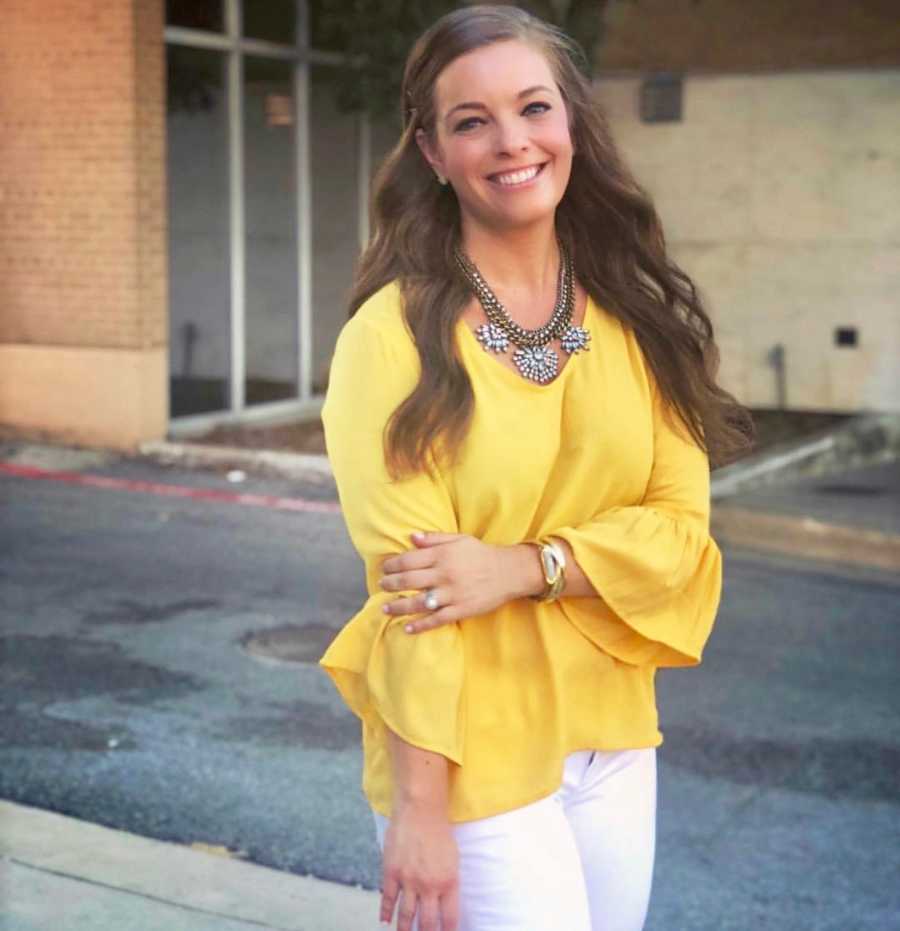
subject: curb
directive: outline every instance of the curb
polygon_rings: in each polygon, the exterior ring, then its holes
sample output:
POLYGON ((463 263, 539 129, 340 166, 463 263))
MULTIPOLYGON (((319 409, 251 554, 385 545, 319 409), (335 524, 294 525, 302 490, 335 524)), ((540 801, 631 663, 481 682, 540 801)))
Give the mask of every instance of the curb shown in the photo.
MULTIPOLYGON (((716 471, 711 480, 712 532, 724 542, 766 551, 804 555, 810 558, 899 570, 898 549, 900 537, 866 529, 825 523, 811 518, 758 512, 726 504, 729 497, 738 492, 772 485, 776 480, 793 477, 832 474, 840 469, 895 460, 900 456, 900 414, 865 414, 819 436, 779 446, 716 471)), ((137 454, 165 465, 177 464, 189 468, 238 468, 266 475, 334 487, 333 475, 327 455, 294 453, 184 442, 148 441, 139 445, 137 454)), ((101 450, 62 450, 60 454, 81 455, 87 468, 101 450)), ((13 460, 31 461, 30 446, 26 445, 13 460)), ((49 455, 53 447, 30 444, 49 455)))
MULTIPOLYGON (((3 860, 50 883, 81 880, 133 898, 134 912, 176 906, 186 910, 180 929, 191 929, 190 911, 198 914, 206 928, 209 918, 246 922, 280 931, 344 931, 348 928, 377 928, 380 893, 282 871, 173 843, 154 840, 41 809, 0 800, 0 852, 3 860)), ((18 882, 9 889, 4 908, 8 915, 27 908, 30 918, 55 915, 56 902, 34 902, 28 895, 28 882, 18 882)), ((156 922, 145 926, 160 927, 156 922)))
POLYGON ((139 444, 140 455, 166 465, 178 464, 189 467, 243 468, 290 479, 308 481, 320 484, 333 484, 333 474, 327 456, 320 454, 289 453, 271 450, 250 450, 242 448, 164 441, 150 441, 139 444))
POLYGON ((837 472, 900 459, 900 413, 869 413, 854 417, 840 427, 827 429, 817 434, 800 440, 782 443, 717 470, 711 478, 712 500, 722 499, 742 491, 755 489, 793 478, 825 476, 837 472))
MULTIPOLYGON (((714 502, 742 491, 756 489, 792 477, 824 475, 840 470, 900 459, 900 414, 884 413, 860 415, 841 427, 827 430, 820 435, 782 444, 717 470, 711 477, 711 497, 714 502)), ((287 478, 333 485, 333 475, 327 455, 292 453, 170 441, 148 441, 139 445, 140 454, 164 464, 178 463, 190 467, 241 467, 287 478)))
POLYGON ((801 556, 805 558, 900 572, 900 535, 886 534, 881 532, 826 523, 807 517, 790 517, 725 505, 714 508, 711 515, 711 533, 719 542, 771 552, 801 556))
MULTIPOLYGON (((721 542, 769 552, 799 555, 812 559, 900 571, 900 536, 819 521, 812 518, 763 513, 728 505, 727 498, 740 491, 771 485, 776 478, 828 473, 848 459, 847 466, 893 460, 900 449, 900 416, 890 415, 863 415, 838 429, 802 441, 785 444, 722 469, 711 480, 711 532, 721 542)), ((142 444, 141 452, 164 463, 178 462, 191 467, 228 466, 271 471, 282 476, 334 484, 328 456, 261 451, 187 443, 155 442, 142 444)))
MULTIPOLYGON (((780 444, 715 471, 711 478, 711 497, 715 501, 744 490, 751 490, 788 477, 824 475, 841 470, 876 464, 900 458, 900 413, 863 413, 842 426, 802 440, 780 444)), ((333 485, 333 476, 327 455, 251 449, 166 440, 140 442, 133 453, 166 465, 176 464, 198 468, 241 468, 258 471, 267 475, 333 485)), ((22 446, 23 451, 13 456, 13 462, 23 457, 29 462, 43 450, 49 455, 68 455, 84 462, 113 455, 122 455, 121 451, 105 449, 71 447, 27 441, 12 444, 22 446)))

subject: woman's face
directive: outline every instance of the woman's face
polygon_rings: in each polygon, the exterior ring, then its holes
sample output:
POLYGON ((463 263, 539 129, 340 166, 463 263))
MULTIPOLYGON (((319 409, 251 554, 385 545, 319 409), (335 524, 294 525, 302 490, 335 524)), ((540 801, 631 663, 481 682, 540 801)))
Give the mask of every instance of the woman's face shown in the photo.
POLYGON ((464 217, 491 228, 504 229, 528 225, 552 217, 569 181, 573 153, 567 111, 547 59, 536 48, 514 39, 490 45, 456 58, 440 73, 435 88, 435 139, 431 142, 421 129, 416 140, 433 169, 448 179, 456 194, 464 217))

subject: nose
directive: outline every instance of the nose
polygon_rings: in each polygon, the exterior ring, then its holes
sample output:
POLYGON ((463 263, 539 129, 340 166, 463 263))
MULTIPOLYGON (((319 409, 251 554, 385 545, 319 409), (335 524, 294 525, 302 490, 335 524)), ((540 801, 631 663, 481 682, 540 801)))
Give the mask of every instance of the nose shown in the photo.
POLYGON ((521 121, 514 119, 497 122, 496 141, 497 153, 510 155, 528 150, 529 144, 527 132, 521 121))

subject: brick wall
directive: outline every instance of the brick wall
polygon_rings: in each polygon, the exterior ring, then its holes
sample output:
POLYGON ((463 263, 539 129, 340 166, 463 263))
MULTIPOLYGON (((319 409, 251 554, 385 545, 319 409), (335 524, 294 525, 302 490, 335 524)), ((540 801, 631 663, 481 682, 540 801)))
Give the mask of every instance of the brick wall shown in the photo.
POLYGON ((164 4, 159 0, 134 0, 133 38, 135 54, 134 70, 136 107, 134 140, 136 149, 137 187, 137 280, 139 311, 141 324, 140 343, 142 347, 168 346, 168 298, 165 127, 166 114, 164 24, 164 4))
POLYGON ((165 223, 163 0, 3 0, 0 39, 0 423, 24 433, 65 442, 133 450, 142 440, 165 437, 168 417, 167 322, 167 251, 165 223))
POLYGON ((163 345, 166 340, 164 201, 164 100, 163 13, 161 0, 4 0, 0 41, 0 260, 0 343, 141 349, 163 345))

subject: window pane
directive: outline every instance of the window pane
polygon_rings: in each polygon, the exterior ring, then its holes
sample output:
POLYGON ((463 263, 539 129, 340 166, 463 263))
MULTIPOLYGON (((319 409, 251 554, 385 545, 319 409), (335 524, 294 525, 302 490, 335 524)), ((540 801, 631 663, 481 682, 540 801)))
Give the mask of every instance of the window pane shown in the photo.
POLYGON ((320 394, 325 388, 329 361, 338 332, 346 317, 346 305, 355 263, 358 256, 359 188, 358 184, 359 116, 339 111, 335 100, 337 68, 315 65, 310 68, 310 148, 312 187, 312 306, 313 328, 313 391, 320 394))
POLYGON ((166 25, 185 27, 220 32, 224 31, 223 0, 166 0, 166 25))
POLYGON ((249 38, 260 39, 290 45, 295 44, 296 28, 296 0, 243 0, 243 35, 249 38))
POLYGON ((245 56, 244 81, 246 316, 245 322, 246 402, 249 406, 298 396, 298 248, 296 214, 296 173, 293 68, 292 62, 245 56))
POLYGON ((227 114, 224 73, 225 61, 223 53, 171 45, 167 47, 167 154, 170 338, 170 415, 174 417, 230 408, 230 285, 227 114))

